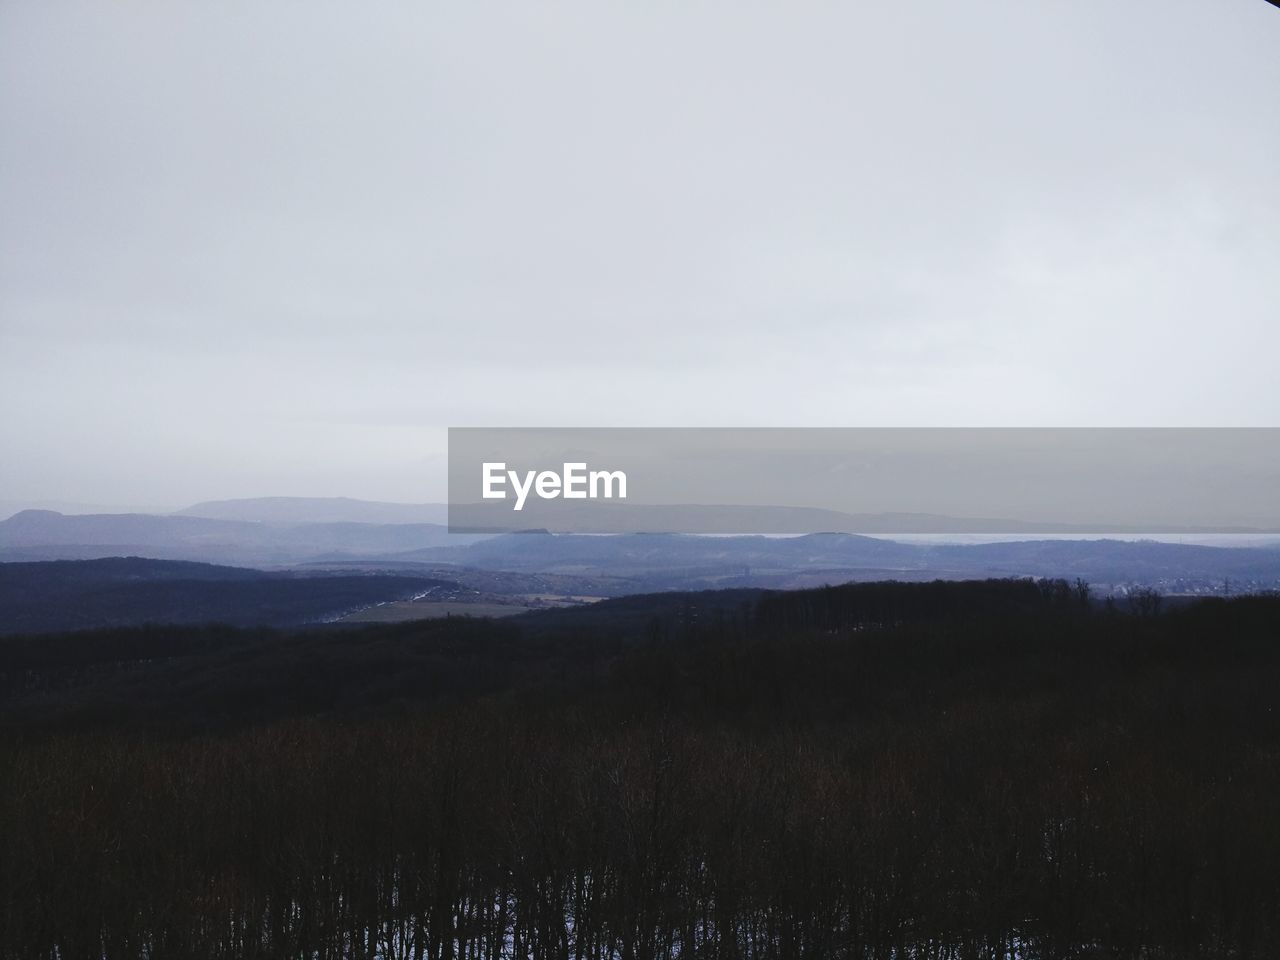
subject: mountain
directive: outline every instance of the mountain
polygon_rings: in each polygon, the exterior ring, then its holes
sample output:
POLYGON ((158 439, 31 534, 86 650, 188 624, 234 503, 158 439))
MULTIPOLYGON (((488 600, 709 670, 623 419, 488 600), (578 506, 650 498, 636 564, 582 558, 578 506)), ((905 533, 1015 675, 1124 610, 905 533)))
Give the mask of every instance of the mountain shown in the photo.
POLYGON ((195 517, 226 520, 274 523, 353 523, 376 524, 447 524, 448 507, 444 504, 409 504, 369 501, 347 498, 266 497, 262 498, 218 500, 199 503, 175 512, 177 516, 195 517))
POLYGON ((1210 528, 1172 524, 1060 523, 1046 519, 1022 520, 1005 517, 977 517, 905 512, 852 513, 822 508, 769 505, 648 504, 616 500, 545 500, 529 497, 518 514, 504 500, 454 504, 450 522, 455 530, 496 534, 541 529, 554 533, 613 534, 636 532, 673 532, 720 535, 740 535, 746 532, 765 535, 794 535, 819 531, 881 536, 908 535, 1014 535, 1023 537, 1056 536, 1144 535, 1151 536, 1175 534, 1200 538, 1226 534, 1264 539, 1280 539, 1280 529, 1273 527, 1210 528))
POLYGON ((0 522, 0 560, 85 559, 129 555, 256 566, 284 565, 309 561, 381 556, 430 547, 475 542, 479 536, 451 535, 442 525, 423 523, 376 524, 347 522, 308 523, 262 522, 177 515, 107 514, 69 516, 52 511, 26 510, 0 522))
MULTIPOLYGON (((416 573, 427 567, 454 567, 612 581, 605 594, 714 587, 792 588, 857 580, 1003 577, 1007 576, 1080 577, 1100 586, 1140 584, 1180 593, 1245 592, 1280 588, 1280 550, 1105 539, 1049 539, 967 544, 899 541, 846 533, 794 536, 701 536, 672 534, 556 535, 541 532, 491 536, 450 534, 444 526, 423 523, 297 522, 138 514, 67 516, 53 511, 24 511, 0 523, 0 562, 135 556, 263 567, 389 563, 416 573)), ((321 515, 328 509, 299 499, 281 508, 280 514, 321 515)), ((254 500, 252 510, 276 511, 273 505, 254 500)))
POLYGON ((298 575, 186 562, 121 557, 96 560, 0 564, 0 634, 35 633, 156 623, 177 624, 223 623, 242 626, 289 626, 329 619, 358 607, 408 597, 449 582, 430 578, 400 575, 298 575))
POLYGON ((1099 585, 1138 583, 1158 586, 1170 592, 1218 592, 1231 579, 1237 592, 1280 588, 1280 550, 1257 548, 1233 548, 1149 541, 1093 540, 1038 540, 974 544, 917 544, 846 534, 818 534, 796 537, 706 537, 664 534, 585 536, 527 533, 505 535, 460 548, 432 548, 407 554, 405 558, 503 570, 565 574, 585 573, 638 578, 650 589, 715 585, 790 587, 851 580, 1029 576, 1082 578, 1099 585), (673 581, 665 587, 655 577, 673 581))
POLYGON ((452 559, 467 566, 553 572, 580 572, 588 569, 634 573, 695 567, 750 567, 795 569, 836 564, 911 569, 918 567, 926 553, 919 547, 888 540, 850 534, 814 534, 797 537, 754 536, 728 537, 667 534, 591 535, 551 535, 540 532, 502 535, 461 549, 428 549, 414 554, 424 559, 452 559))
POLYGON ((140 513, 164 513, 169 512, 168 508, 151 506, 93 503, 86 503, 74 501, 48 500, 0 500, 0 519, 6 518, 25 510, 46 510, 69 514, 140 513))

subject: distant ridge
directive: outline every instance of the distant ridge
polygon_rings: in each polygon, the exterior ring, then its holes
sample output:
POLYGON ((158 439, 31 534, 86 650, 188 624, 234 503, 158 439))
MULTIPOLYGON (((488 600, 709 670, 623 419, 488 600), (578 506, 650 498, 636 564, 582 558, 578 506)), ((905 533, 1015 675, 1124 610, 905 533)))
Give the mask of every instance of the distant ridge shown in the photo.
POLYGON ((207 501, 176 511, 174 515, 225 520, 276 523, 359 523, 382 524, 433 524, 442 525, 447 523, 447 505, 434 503, 413 504, 369 501, 343 497, 321 498, 295 497, 264 497, 207 501))
POLYGON ((666 534, 600 535, 507 534, 464 547, 430 548, 402 555, 402 559, 508 571, 646 578, 677 573, 689 578, 717 577, 714 585, 773 586, 776 574, 788 585, 796 583, 793 574, 811 572, 822 577, 817 582, 841 582, 854 579, 934 578, 961 579, 1016 576, 1075 577, 1102 584, 1137 582, 1205 592, 1221 588, 1226 578, 1236 583, 1235 590, 1280 589, 1280 550, 1206 546, 1142 540, 1090 539, 1021 540, 978 544, 915 544, 843 533, 829 533, 787 538, 761 536, 723 537, 666 534))
POLYGON ((374 561, 463 567, 537 575, 627 579, 639 591, 707 586, 790 586, 858 579, 1018 576, 1080 577, 1098 584, 1147 583, 1172 591, 1202 593, 1280 589, 1280 550, 1080 537, 1047 540, 1027 538, 989 543, 910 542, 838 532, 792 537, 691 536, 657 533, 606 536, 523 533, 495 537, 449 534, 445 526, 426 523, 311 522, 282 519, 289 516, 359 515, 368 508, 413 511, 431 505, 372 504, 363 501, 284 499, 230 502, 211 508, 265 519, 233 519, 175 514, 160 516, 140 514, 67 516, 53 511, 25 511, 0 522, 0 562, 133 556, 263 567, 374 561))
POLYGON ((0 522, 0 561, 25 561, 133 556, 208 562, 245 566, 284 565, 301 562, 382 556, 431 547, 472 543, 481 537, 450 536, 444 526, 427 523, 398 523, 253 521, 182 515, 113 514, 68 516, 52 511, 28 510, 0 522))

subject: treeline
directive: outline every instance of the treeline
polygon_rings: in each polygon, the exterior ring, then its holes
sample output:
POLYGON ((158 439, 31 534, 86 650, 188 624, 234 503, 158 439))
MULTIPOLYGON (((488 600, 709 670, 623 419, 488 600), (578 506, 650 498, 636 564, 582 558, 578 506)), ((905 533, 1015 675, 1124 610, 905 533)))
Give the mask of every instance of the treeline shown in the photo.
POLYGON ((150 623, 202 625, 215 622, 247 627, 296 625, 313 622, 374 603, 406 598, 434 587, 457 586, 441 579, 380 573, 360 575, 272 572, 191 562, 117 557, 92 560, 0 563, 0 636, 137 626, 150 623))
POLYGON ((810 590, 771 593, 761 597, 755 616, 763 624, 788 627, 815 627, 880 626, 943 618, 954 620, 1065 611, 1090 605, 1088 585, 1082 581, 1072 584, 1060 579, 1038 580, 1012 580, 855 583, 810 590))
MULTIPOLYGON (((1154 617, 1090 607, 1067 583, 842 588, 742 602, 669 603, 657 627, 613 635, 595 619, 608 663, 572 671, 584 646, 507 624, 425 624, 430 640, 398 627, 388 641, 468 658, 486 630, 496 631, 485 661, 506 679, 377 713, 329 709, 196 735, 116 724, 114 729, 13 728, 0 749, 0 957, 541 958, 861 958, 1272 957, 1280 939, 1280 600, 1210 601, 1154 617), (523 635, 538 653, 539 669, 512 668, 523 635)), ((377 647, 375 630, 349 634, 377 647)))

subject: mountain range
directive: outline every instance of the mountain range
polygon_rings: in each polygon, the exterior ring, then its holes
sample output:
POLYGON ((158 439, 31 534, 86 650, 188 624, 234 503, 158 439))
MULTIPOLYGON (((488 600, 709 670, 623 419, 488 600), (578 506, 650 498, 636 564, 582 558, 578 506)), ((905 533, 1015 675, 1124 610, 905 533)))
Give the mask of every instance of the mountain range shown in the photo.
POLYGON ((1280 588, 1280 548, 1263 546, 1233 547, 1140 540, 1065 538, 976 543, 908 542, 841 532, 795 536, 699 536, 672 534, 574 535, 537 532, 498 535, 450 534, 446 526, 423 519, 442 516, 444 506, 378 503, 345 499, 270 498, 202 503, 172 514, 71 514, 29 509, 0 522, 0 562, 133 556, 268 568, 379 566, 379 572, 458 568, 578 577, 605 577, 634 584, 637 589, 694 589, 707 586, 801 586, 845 580, 955 578, 999 576, 1079 577, 1100 584, 1149 584, 1174 592, 1211 592, 1217 589, 1255 590, 1280 588))
MULTIPOLYGON (((255 566, 282 566, 307 561, 390 555, 429 547, 472 543, 479 538, 474 535, 450 535, 442 524, 419 522, 371 522, 244 519, 232 516, 212 517, 183 513, 164 515, 138 514, 104 514, 70 515, 44 510, 24 510, 0 522, 0 561, 97 558, 130 555, 255 566)), ((242 515, 251 517, 256 511, 249 506, 242 515)), ((337 513, 322 507, 316 513, 337 513)))

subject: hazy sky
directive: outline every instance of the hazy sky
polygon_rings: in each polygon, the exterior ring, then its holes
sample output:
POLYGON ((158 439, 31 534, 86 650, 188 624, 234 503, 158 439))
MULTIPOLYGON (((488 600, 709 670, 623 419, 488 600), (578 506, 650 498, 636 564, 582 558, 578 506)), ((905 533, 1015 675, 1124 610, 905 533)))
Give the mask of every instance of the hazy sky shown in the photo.
POLYGON ((0 4, 0 501, 62 500, 170 506, 216 497, 295 494, 421 501, 444 497, 444 427, 449 425, 1280 425, 1280 11, 1262 0, 927 0, 923 2, 343 3, 7 0, 0 4))

